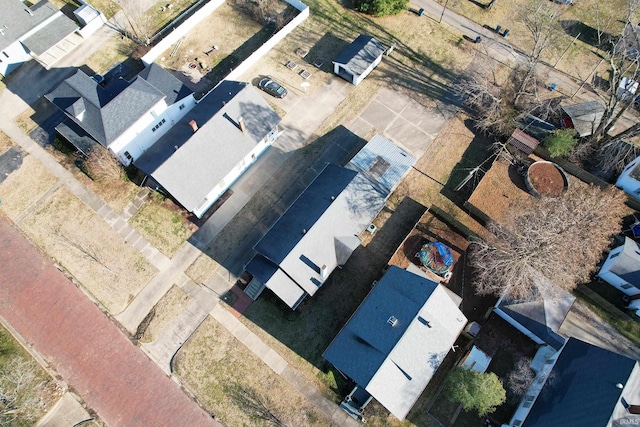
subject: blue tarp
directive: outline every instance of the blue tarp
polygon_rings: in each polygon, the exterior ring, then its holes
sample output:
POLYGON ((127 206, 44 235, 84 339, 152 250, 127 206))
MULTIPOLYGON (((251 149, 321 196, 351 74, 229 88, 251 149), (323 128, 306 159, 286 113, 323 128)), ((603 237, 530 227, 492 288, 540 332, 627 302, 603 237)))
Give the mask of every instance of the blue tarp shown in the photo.
POLYGON ((439 242, 434 242, 423 245, 418 254, 421 262, 425 267, 431 270, 436 274, 443 275, 450 271, 453 264, 453 257, 450 248, 439 242))

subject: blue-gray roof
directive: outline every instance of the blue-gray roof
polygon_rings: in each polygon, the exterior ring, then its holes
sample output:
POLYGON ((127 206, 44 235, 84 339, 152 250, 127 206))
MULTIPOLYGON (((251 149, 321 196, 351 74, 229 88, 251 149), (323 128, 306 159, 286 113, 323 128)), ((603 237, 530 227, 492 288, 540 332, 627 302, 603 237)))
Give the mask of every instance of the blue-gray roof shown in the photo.
POLYGON ((356 75, 360 75, 385 52, 384 46, 372 36, 364 35, 360 35, 334 59, 334 63, 342 64, 356 75))
POLYGON ((622 390, 616 387, 617 382, 625 386, 637 361, 615 353, 572 338, 570 338, 561 353, 551 373, 523 424, 524 427, 538 426, 557 427, 573 426, 588 427, 601 427, 607 425, 622 394, 622 390))
POLYGON ((41 55, 78 29, 78 27, 75 22, 64 15, 61 14, 52 21, 42 28, 22 41, 22 44, 27 47, 30 51, 36 55, 41 55))
POLYGON ((561 348, 566 339, 557 333, 559 329, 575 301, 575 297, 568 294, 564 297, 551 300, 532 301, 502 300, 499 307, 502 311, 539 338, 557 350, 561 348))
POLYGON ((640 245, 633 240, 627 237, 622 251, 618 257, 614 259, 614 264, 610 267, 610 271, 628 283, 640 289, 640 245))
POLYGON ((368 175, 370 179, 378 182, 385 190, 389 194, 417 160, 392 142, 377 133, 351 160, 346 166, 368 175))
POLYGON ((366 386, 403 335, 412 321, 437 287, 436 283, 428 279, 408 272, 395 266, 391 266, 384 276, 377 284, 323 354, 325 359, 358 384, 366 386), (394 328, 387 322, 392 315, 399 321, 394 328))
POLYGON ((263 284, 267 282, 278 270, 278 266, 259 254, 254 256, 244 268, 244 269, 263 284))
POLYGON ((21 0, 0 0, 0 30, 0 50, 3 50, 35 28, 59 11, 49 1, 43 0, 35 4, 29 8, 21 0))
POLYGON ((332 164, 328 164, 307 188, 254 247, 256 251, 277 264, 281 263, 290 252, 304 236, 303 230, 308 231, 332 204, 334 198, 338 196, 353 180, 358 172, 332 164))

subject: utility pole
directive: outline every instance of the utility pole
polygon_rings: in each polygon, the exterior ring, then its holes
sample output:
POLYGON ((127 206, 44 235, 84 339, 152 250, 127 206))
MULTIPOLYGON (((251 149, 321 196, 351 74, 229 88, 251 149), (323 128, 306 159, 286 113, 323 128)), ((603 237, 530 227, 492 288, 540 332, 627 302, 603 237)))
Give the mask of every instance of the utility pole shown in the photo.
POLYGON ((441 23, 445 12, 447 7, 448 3, 449 0, 446 0, 445 4, 444 6, 439 20, 438 23, 441 23))

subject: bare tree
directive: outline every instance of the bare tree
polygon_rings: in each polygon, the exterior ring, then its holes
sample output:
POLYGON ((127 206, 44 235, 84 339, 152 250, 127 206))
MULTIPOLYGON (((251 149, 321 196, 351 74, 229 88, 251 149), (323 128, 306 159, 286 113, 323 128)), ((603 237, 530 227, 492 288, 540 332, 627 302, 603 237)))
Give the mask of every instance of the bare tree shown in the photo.
POLYGON ((530 386, 535 378, 535 374, 530 367, 531 363, 531 359, 524 357, 520 357, 516 363, 512 371, 509 372, 506 379, 506 386, 507 398, 511 401, 517 401, 528 391, 530 386))
POLYGON ((145 6, 148 3, 138 0, 120 0, 121 11, 116 14, 111 22, 114 22, 117 30, 122 34, 137 43, 145 46, 150 44, 153 33, 153 20, 151 15, 147 13, 145 6))
POLYGON ((99 182, 105 182, 122 179, 124 172, 122 166, 115 157, 108 150, 101 146, 96 144, 89 152, 83 163, 83 168, 85 172, 92 179, 99 182))
POLYGON ((250 388, 243 387, 238 384, 236 384, 228 388, 233 400, 238 404, 238 406, 248 413, 251 417, 265 421, 274 426, 278 427, 283 425, 282 421, 270 408, 270 402, 255 390, 250 388))
POLYGON ((36 421, 43 409, 43 398, 45 390, 45 383, 39 375, 38 368, 33 361, 17 356, 13 356, 0 367, 0 425, 12 425, 17 422, 23 423, 36 421))
POLYGON ((523 6, 518 13, 530 36, 528 39, 529 47, 524 65, 524 72, 518 84, 517 90, 514 92, 513 104, 517 105, 520 101, 522 96, 527 95, 532 95, 531 90, 535 90, 537 86, 535 82, 535 72, 536 66, 540 63, 542 56, 549 48, 553 46, 561 33, 558 22, 558 18, 560 15, 559 9, 552 3, 547 1, 533 0, 523 6))
POLYGON ((470 264, 475 268, 474 283, 479 294, 507 295, 515 298, 527 300, 556 297, 564 291, 570 291, 579 283, 586 280, 610 242, 611 236, 619 232, 621 228, 621 219, 626 211, 624 193, 613 187, 602 189, 594 186, 584 187, 573 187, 557 198, 547 197, 532 200, 520 206, 511 208, 511 214, 505 224, 489 223, 488 228, 494 237, 489 241, 474 240, 469 255, 470 264))

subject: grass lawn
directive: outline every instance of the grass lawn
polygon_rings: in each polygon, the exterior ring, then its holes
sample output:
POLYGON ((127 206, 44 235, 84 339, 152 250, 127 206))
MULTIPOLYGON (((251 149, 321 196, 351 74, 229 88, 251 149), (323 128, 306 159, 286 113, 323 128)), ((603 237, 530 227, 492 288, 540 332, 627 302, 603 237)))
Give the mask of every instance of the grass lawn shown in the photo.
POLYGON ((0 425, 10 427, 24 427, 34 425, 35 421, 42 417, 61 396, 61 391, 54 379, 50 377, 46 371, 25 351, 7 330, 0 326, 0 383, 6 392, 17 391, 17 401, 15 406, 4 406, 4 400, 0 412, 0 425), (7 383, 2 382, 13 377, 19 372, 23 374, 21 378, 25 382, 19 387, 15 387, 7 383), (11 414, 11 410, 21 408, 15 414, 11 414), (33 403, 28 404, 29 400, 33 403))
POLYGON ((190 299, 188 295, 181 289, 178 286, 174 285, 153 308, 153 314, 152 318, 146 327, 140 341, 143 343, 150 343, 158 339, 167 325, 179 315, 186 306, 190 299))
POLYGON ((0 154, 4 153, 6 151, 10 148, 15 145, 11 138, 4 133, 4 132, 0 131, 0 154))
POLYGON ((102 303, 111 314, 119 314, 156 272, 155 268, 148 263, 143 257, 93 211, 67 189, 63 187, 54 192, 23 219, 20 226, 32 240, 74 276, 86 290, 102 303))
POLYGON ((257 426, 280 425, 303 426, 335 426, 303 396, 269 368, 214 319, 208 317, 174 358, 175 372, 184 384, 198 396, 200 402, 224 424, 231 426, 257 426), (270 415, 268 420, 259 414, 266 410, 270 415), (277 425, 276 420, 282 423, 277 425))
POLYGON ((184 244, 187 238, 191 236, 192 232, 187 226, 184 218, 176 211, 175 206, 169 201, 166 202, 158 201, 152 198, 146 202, 130 220, 129 223, 144 237, 153 245, 164 254, 170 257, 184 244))

